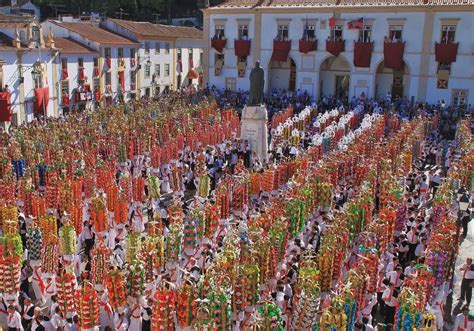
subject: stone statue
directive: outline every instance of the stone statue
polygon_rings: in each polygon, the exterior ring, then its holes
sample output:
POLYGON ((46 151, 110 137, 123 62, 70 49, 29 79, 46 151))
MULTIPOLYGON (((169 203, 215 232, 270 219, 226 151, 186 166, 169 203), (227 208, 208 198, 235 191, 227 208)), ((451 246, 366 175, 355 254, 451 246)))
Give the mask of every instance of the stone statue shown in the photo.
POLYGON ((260 67, 260 63, 261 62, 257 61, 254 68, 251 70, 250 77, 250 90, 249 97, 248 106, 260 106, 263 102, 264 78, 264 70, 260 67))

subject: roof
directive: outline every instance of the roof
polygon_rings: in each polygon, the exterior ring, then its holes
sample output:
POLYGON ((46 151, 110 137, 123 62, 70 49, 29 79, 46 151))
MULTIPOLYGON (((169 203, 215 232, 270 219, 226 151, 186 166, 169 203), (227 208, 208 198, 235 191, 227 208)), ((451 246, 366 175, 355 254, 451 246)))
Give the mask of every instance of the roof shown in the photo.
POLYGON ((3 33, 0 32, 0 50, 5 51, 9 51, 7 50, 13 51, 17 49, 14 47, 13 46, 13 39, 3 33))
POLYGON ((102 44, 132 45, 138 45, 138 43, 114 33, 107 30, 103 29, 92 23, 88 22, 64 22, 52 21, 53 23, 66 29, 72 32, 74 32, 94 42, 102 44))
POLYGON ((474 0, 226 0, 225 2, 210 8, 223 8, 227 9, 238 8, 283 8, 306 7, 379 7, 412 6, 431 6, 435 5, 439 6, 448 5, 474 5, 474 0))
POLYGON ((14 28, 19 27, 24 27, 33 22, 35 18, 32 16, 25 16, 11 15, 7 15, 0 13, 0 27, 14 28))
POLYGON ((115 19, 108 19, 118 25, 128 30, 137 35, 137 37, 149 37, 172 38, 195 39, 203 39, 203 34, 201 30, 192 27, 172 26, 171 25, 155 24, 148 22, 138 22, 115 19))
POLYGON ((56 37, 54 39, 55 44, 55 48, 60 50, 61 53, 66 54, 93 54, 98 52, 85 46, 75 41, 70 38, 66 38, 56 37))

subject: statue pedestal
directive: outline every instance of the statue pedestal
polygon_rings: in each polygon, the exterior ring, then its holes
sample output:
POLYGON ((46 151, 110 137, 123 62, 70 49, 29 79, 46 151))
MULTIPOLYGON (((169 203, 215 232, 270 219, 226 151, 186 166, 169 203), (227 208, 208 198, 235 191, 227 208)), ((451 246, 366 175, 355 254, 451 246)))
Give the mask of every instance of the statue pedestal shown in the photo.
POLYGON ((263 162, 268 162, 268 129, 267 125, 268 119, 268 113, 264 104, 259 106, 245 106, 242 111, 241 132, 241 140, 248 140, 252 154, 254 150, 263 162))

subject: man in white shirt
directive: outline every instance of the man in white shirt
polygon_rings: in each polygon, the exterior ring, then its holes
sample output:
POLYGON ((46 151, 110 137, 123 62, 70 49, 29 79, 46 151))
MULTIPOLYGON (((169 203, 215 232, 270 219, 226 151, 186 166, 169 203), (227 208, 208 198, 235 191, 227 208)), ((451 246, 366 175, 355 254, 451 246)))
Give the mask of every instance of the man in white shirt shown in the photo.
POLYGON ((473 322, 468 321, 469 308, 468 306, 464 306, 461 313, 458 314, 455 319, 454 327, 453 331, 472 331, 473 327, 474 327, 473 322))
POLYGON ((465 302, 463 301, 466 300, 467 306, 469 306, 471 301, 472 295, 472 289, 471 285, 474 280, 474 265, 471 258, 467 258, 465 264, 461 266, 459 270, 463 272, 462 275, 461 287, 461 291, 459 301, 465 302))
POLYGON ((7 324, 9 331, 14 331, 12 330, 20 331, 24 331, 23 327, 21 323, 21 318, 20 314, 16 310, 14 306, 10 305, 7 310, 8 314, 7 320, 7 324))
POLYGON ((396 269, 388 273, 387 272, 387 277, 392 285, 393 283, 395 287, 396 288, 400 288, 403 282, 402 276, 403 270, 401 266, 397 266, 396 269))
POLYGON ((397 299, 394 295, 395 293, 395 287, 393 283, 391 283, 387 289, 385 289, 382 295, 382 300, 384 301, 385 305, 384 311, 385 315, 385 324, 393 324, 395 315, 397 299))
POLYGON ((54 330, 58 330, 58 329, 62 330, 66 325, 66 322, 62 315, 61 311, 59 306, 56 306, 54 314, 51 317, 51 318, 50 322, 54 330))

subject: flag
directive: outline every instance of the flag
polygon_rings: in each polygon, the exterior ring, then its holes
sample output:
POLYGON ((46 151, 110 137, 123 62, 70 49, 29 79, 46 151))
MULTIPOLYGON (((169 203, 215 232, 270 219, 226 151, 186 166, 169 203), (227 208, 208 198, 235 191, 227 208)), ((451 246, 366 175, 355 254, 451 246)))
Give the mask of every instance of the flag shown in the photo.
POLYGON ((348 30, 349 29, 363 29, 364 25, 364 19, 362 18, 360 18, 356 20, 353 20, 347 23, 348 30))
POLYGON ((333 17, 329 19, 329 25, 330 27, 334 27, 336 23, 336 19, 337 18, 333 17))

